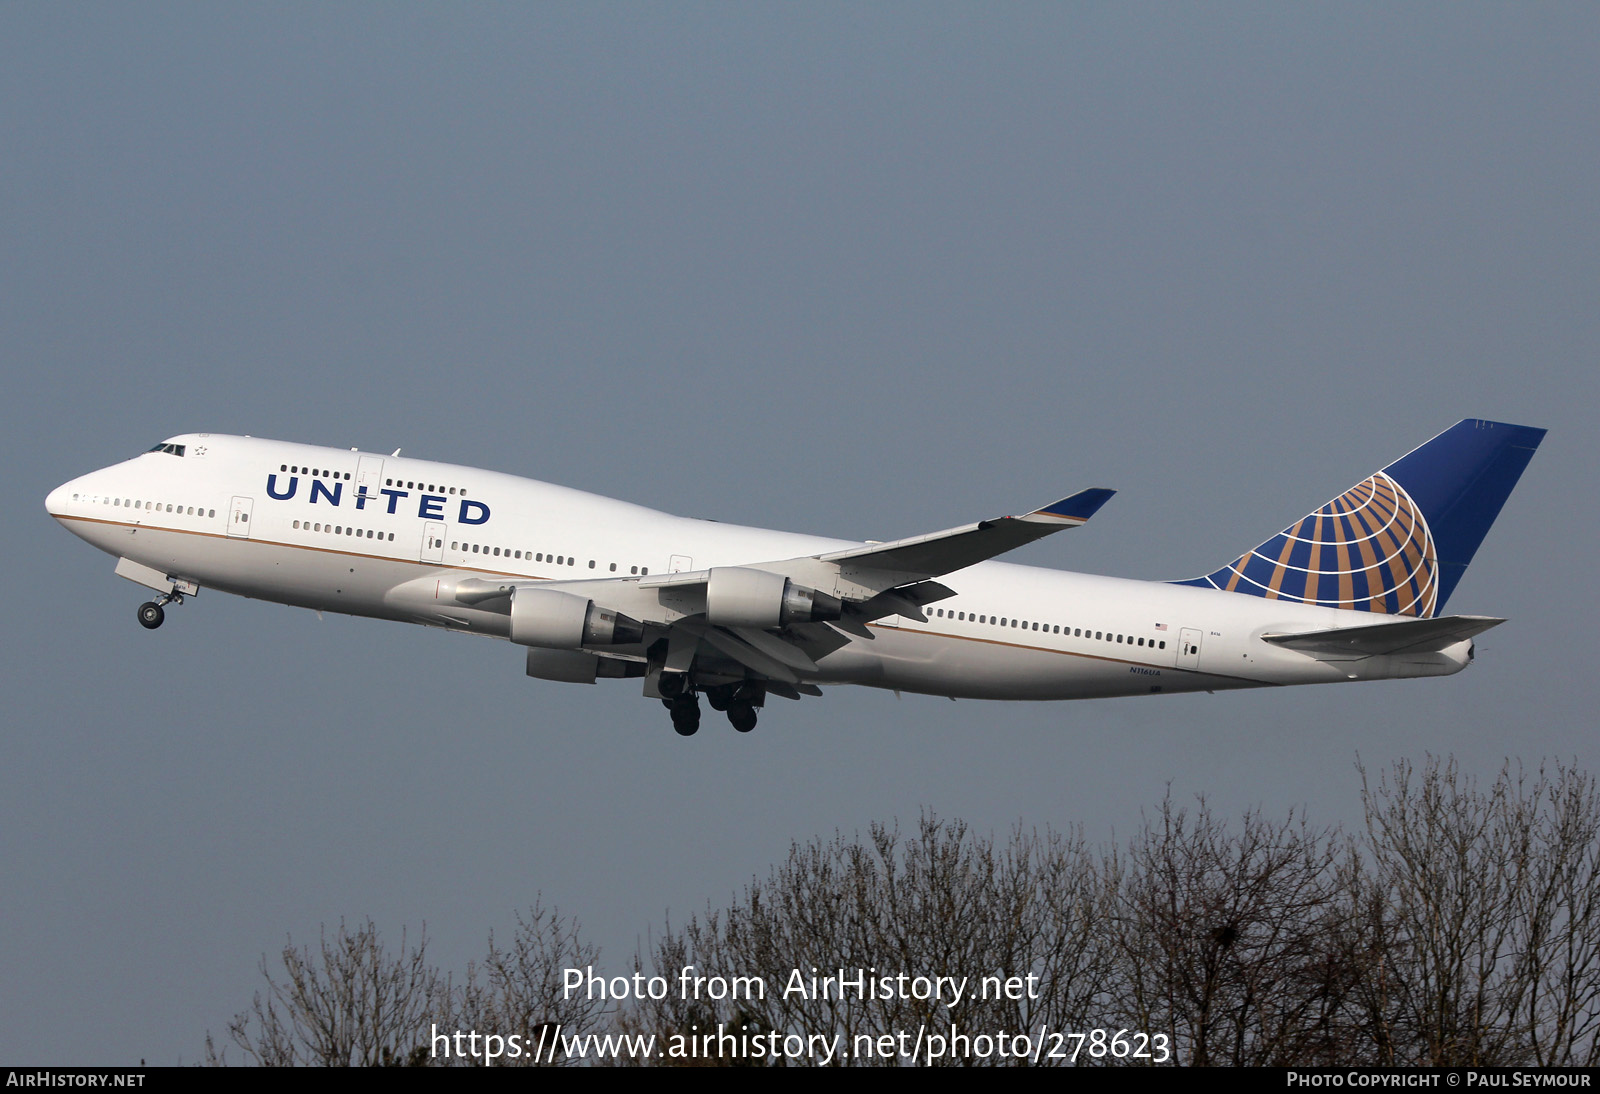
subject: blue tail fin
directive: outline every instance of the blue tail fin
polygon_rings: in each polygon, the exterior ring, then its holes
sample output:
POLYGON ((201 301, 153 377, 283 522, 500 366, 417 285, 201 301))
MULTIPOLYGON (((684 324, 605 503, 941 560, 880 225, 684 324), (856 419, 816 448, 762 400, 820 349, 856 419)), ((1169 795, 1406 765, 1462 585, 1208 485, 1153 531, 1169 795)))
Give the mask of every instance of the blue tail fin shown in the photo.
POLYGON ((1387 614, 1432 617, 1439 614, 1543 437, 1546 430, 1468 418, 1460 422, 1326 504, 1234 562, 1210 574, 1176 584, 1210 587, 1262 597, 1387 614))

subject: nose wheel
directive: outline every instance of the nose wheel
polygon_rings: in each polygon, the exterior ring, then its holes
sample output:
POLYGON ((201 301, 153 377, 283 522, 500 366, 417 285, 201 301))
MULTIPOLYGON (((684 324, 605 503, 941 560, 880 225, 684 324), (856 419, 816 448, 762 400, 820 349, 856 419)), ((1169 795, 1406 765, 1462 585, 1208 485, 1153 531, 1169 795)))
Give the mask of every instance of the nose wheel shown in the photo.
POLYGON ((182 603, 182 594, 174 592, 168 594, 164 594, 151 601, 141 604, 138 609, 137 616, 140 625, 147 629, 152 630, 159 628, 165 620, 164 605, 174 602, 182 603))

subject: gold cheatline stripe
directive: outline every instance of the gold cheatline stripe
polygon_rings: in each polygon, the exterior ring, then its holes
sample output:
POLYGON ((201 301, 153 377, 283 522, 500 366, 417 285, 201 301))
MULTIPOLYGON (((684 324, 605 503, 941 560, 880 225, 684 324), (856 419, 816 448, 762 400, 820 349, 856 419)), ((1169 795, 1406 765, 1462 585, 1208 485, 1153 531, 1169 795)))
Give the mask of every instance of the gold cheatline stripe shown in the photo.
POLYGON ((328 548, 292 542, 257 538, 229 536, 225 534, 138 524, 87 517, 64 515, 56 518, 62 520, 70 520, 143 530, 218 539, 349 557, 435 568, 459 570, 496 576, 523 577, 535 580, 558 580, 555 578, 469 566, 461 566, 412 558, 381 555, 328 548))

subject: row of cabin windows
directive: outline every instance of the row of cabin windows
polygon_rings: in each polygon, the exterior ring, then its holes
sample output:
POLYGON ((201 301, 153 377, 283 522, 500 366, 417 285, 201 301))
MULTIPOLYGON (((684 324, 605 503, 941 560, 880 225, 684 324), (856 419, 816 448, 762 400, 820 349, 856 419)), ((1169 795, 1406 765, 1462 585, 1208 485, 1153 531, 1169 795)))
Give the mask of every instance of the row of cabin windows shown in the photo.
MULTIPOLYGON (((478 553, 492 556, 551 563, 557 565, 575 566, 577 560, 570 556, 548 555, 542 552, 530 552, 480 544, 452 541, 450 545, 451 550, 466 553, 478 553)), ((648 567, 630 566, 630 573, 634 575, 648 575, 648 567)), ((609 572, 618 572, 618 564, 612 561, 609 565, 609 572)), ((597 569, 597 561, 592 559, 588 561, 588 569, 597 569)))
POLYGON ((409 489, 419 489, 431 494, 445 494, 465 497, 468 493, 464 488, 450 487, 405 480, 387 479, 385 481, 387 486, 409 489))
POLYGON ((351 476, 349 472, 331 471, 327 469, 315 469, 297 465, 290 465, 282 464, 279 471, 315 477, 350 480, 351 476))
POLYGON ((1165 640, 1076 628, 1060 625, 1045 624, 1035 621, 1026 621, 944 609, 934 609, 934 614, 939 617, 1004 627, 1092 639, 1164 650, 1166 646, 1165 640))
POLYGON ((294 529, 360 538, 394 541, 394 533, 376 532, 370 529, 355 529, 351 526, 347 526, 306 521, 294 520, 293 525, 294 529))
MULTIPOLYGON (((463 488, 451 487, 390 478, 385 480, 387 486, 409 489, 421 489, 430 493, 454 495, 465 497, 468 492, 463 488)), ((351 477, 351 473, 294 465, 280 464, 280 472, 349 481, 351 477)))
MULTIPOLYGON (((186 507, 180 504, 143 501, 133 499, 96 497, 81 499, 99 504, 134 509, 141 509, 152 512, 162 512, 180 515, 215 517, 215 510, 191 506, 186 507)), ((73 501, 80 500, 80 494, 73 494, 73 501)))

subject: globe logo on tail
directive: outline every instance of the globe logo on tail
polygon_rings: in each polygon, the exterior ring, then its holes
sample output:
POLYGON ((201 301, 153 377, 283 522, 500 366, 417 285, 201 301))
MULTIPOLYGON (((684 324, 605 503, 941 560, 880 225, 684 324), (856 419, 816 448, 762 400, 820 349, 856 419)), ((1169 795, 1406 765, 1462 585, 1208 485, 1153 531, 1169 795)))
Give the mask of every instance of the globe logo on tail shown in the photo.
POLYGON ((1429 618, 1437 614, 1439 590, 1438 555, 1428 523, 1410 495, 1387 473, 1379 471, 1258 547, 1205 579, 1211 585, 1225 590, 1344 609, 1429 618))

